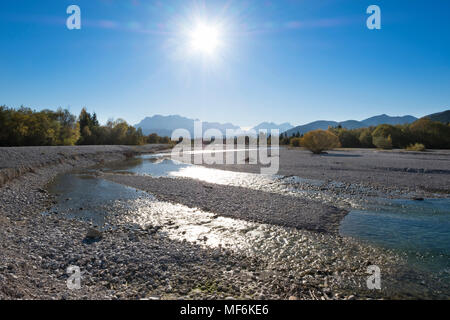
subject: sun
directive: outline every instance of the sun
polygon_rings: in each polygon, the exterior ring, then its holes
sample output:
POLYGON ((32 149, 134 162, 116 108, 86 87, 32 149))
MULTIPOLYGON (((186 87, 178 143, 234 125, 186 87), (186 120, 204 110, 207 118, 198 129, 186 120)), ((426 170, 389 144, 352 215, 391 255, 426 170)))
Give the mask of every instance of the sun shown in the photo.
POLYGON ((221 45, 221 34, 220 29, 218 26, 202 22, 198 22, 189 34, 189 40, 190 46, 193 51, 201 53, 207 55, 213 55, 221 45))

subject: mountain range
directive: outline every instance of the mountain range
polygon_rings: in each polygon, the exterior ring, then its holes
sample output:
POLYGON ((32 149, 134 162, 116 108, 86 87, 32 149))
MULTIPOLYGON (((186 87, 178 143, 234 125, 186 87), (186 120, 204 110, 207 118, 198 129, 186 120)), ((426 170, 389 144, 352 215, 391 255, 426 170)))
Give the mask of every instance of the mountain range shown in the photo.
POLYGON ((340 125, 344 128, 350 129, 354 129, 372 126, 376 126, 382 124, 391 124, 389 125, 406 124, 411 123, 419 119, 410 115, 398 117, 396 116, 394 117, 383 114, 366 119, 361 121, 353 120, 349 120, 341 122, 321 120, 298 126, 284 132, 289 136, 291 136, 297 133, 304 134, 310 131, 319 129, 326 130, 329 126, 335 127, 340 125))
MULTIPOLYGON (((394 125, 411 123, 419 119, 411 115, 401 116, 390 116, 383 114, 360 121, 354 120, 341 121, 343 122, 321 120, 312 122, 307 124, 294 127, 289 123, 276 124, 272 122, 264 122, 252 128, 257 132, 262 129, 269 130, 278 129, 280 133, 285 133, 291 136, 297 133, 304 134, 310 131, 320 129, 326 130, 330 126, 336 127, 340 125, 345 128, 349 129, 353 129, 372 126, 376 126, 382 124, 389 124, 394 125)), ((190 132, 192 137, 194 137, 194 122, 197 120, 175 115, 164 116, 160 115, 156 115, 152 117, 147 117, 134 126, 141 129, 145 135, 155 133, 161 136, 170 136, 175 129, 181 128, 186 129, 190 132)), ((210 129, 219 129, 224 135, 227 129, 242 130, 239 126, 234 125, 230 123, 202 122, 202 127, 203 131, 210 129)), ((450 122, 450 109, 442 112, 428 115, 424 117, 428 118, 435 121, 446 123, 450 122)))
MULTIPOLYGON (((189 131, 192 137, 194 137, 194 124, 197 119, 191 119, 177 115, 161 116, 163 115, 156 115, 152 117, 147 117, 139 123, 134 126, 137 128, 141 128, 145 136, 146 135, 155 133, 161 136, 171 136, 173 131, 180 128, 185 129, 189 131)), ((240 130, 240 127, 234 125, 230 123, 223 124, 214 122, 202 122, 202 126, 203 132, 209 129, 218 129, 224 134, 227 129, 240 130)))

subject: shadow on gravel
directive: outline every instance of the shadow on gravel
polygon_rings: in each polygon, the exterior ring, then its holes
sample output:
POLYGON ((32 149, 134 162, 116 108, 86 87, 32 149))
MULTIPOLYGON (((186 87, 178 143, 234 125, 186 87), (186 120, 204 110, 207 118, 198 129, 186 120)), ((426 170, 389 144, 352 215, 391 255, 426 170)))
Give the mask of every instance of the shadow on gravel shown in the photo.
POLYGON ((335 157, 340 157, 351 158, 362 157, 361 155, 353 154, 341 154, 343 153, 335 154, 337 153, 332 154, 326 153, 322 153, 324 154, 320 154, 320 156, 335 157))

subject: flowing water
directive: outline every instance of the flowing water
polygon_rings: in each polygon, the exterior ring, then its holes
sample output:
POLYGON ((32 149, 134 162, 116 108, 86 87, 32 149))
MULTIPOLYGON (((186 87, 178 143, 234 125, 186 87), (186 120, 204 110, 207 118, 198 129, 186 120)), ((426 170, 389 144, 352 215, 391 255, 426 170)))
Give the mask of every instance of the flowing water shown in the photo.
POLYGON ((353 237, 388 248, 394 249, 407 255, 411 262, 421 269, 434 272, 440 276, 450 279, 450 199, 426 199, 422 201, 377 199, 371 203, 363 210, 352 210, 343 220, 340 227, 340 234, 353 237))

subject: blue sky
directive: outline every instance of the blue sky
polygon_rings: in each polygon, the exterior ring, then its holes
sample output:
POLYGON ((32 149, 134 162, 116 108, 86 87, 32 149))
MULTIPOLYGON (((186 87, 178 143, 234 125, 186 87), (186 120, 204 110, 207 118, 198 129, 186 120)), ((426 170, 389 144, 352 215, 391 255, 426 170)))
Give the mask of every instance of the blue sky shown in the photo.
POLYGON ((135 0, 1 0, 0 5, 0 104, 15 107, 22 105, 37 109, 64 107, 77 114, 83 106, 98 113, 101 121, 121 117, 134 125, 146 116, 176 114, 208 121, 229 122, 246 127, 265 121, 288 122, 297 125, 320 119, 335 120, 362 119, 378 114, 419 116, 444 110, 450 106, 450 1, 381 0, 242 0, 153 1, 135 0), (221 23, 221 45, 212 56, 191 53, 186 48, 189 41, 184 33, 198 18, 210 24, 221 23), (80 6, 82 14, 82 30, 66 29, 66 8, 73 3, 80 6), (371 3, 381 7, 382 30, 368 30, 366 26, 366 9, 371 3))

